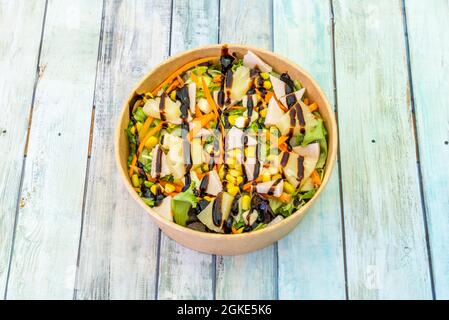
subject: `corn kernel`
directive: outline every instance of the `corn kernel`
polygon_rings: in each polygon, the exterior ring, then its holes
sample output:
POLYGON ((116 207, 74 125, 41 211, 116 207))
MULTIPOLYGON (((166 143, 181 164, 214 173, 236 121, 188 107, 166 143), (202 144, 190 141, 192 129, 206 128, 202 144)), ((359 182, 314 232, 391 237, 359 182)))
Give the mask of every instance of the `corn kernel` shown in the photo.
POLYGON ((203 199, 209 201, 209 202, 213 200, 214 199, 208 196, 204 196, 203 199))
POLYGON ((234 184, 236 184, 236 178, 235 178, 230 174, 228 173, 226 176, 226 180, 231 183, 234 184))
POLYGON ((243 177, 242 176, 238 176, 237 179, 237 184, 240 185, 243 181, 243 177))
POLYGON ((143 125, 141 122, 137 122, 136 125, 138 131, 140 131, 143 125))
POLYGON ((228 118, 229 123, 233 126, 236 124, 236 121, 239 116, 237 115, 230 115, 228 118))
POLYGON ((240 174, 237 170, 233 169, 228 172, 234 177, 237 178, 240 174))
POLYGON ((235 186, 231 185, 233 186, 228 186, 227 188, 227 192, 233 196, 235 196, 240 190, 238 189, 240 188, 235 186))
POLYGON ((135 134, 135 126, 132 126, 130 130, 131 133, 134 134, 135 134))
POLYGON ((157 192, 157 184, 156 186, 155 184, 151 186, 150 190, 155 196, 157 192))
POLYGON ((279 174, 276 174, 272 176, 272 180, 277 181, 275 180, 282 179, 282 175, 278 173, 279 174))
POLYGON ((131 178, 133 186, 135 187, 139 187, 140 185, 140 183, 139 178, 137 174, 133 174, 131 178))
POLYGON ((224 166, 222 165, 219 169, 219 175, 222 180, 224 176, 224 166))
POLYGON ((287 194, 291 194, 295 192, 295 188, 290 183, 286 181, 284 181, 283 188, 284 192, 289 193, 287 194))
POLYGON ((261 72, 263 73, 260 73, 260 76, 265 80, 269 79, 269 74, 265 72, 261 72))
POLYGON ((164 188, 166 193, 171 193, 175 191, 175 186, 171 184, 166 184, 164 188))
POLYGON ((176 99, 176 90, 173 90, 170 95, 170 98, 175 101, 176 99))
POLYGON ((235 158, 231 157, 226 157, 226 164, 231 165, 229 166, 233 166, 237 163, 236 162, 235 158))
POLYGON ((145 143, 145 147, 149 149, 153 147, 158 144, 158 139, 156 137, 152 136, 150 137, 149 137, 147 141, 145 143))
POLYGON ((242 198, 242 207, 243 211, 246 211, 250 209, 251 203, 251 197, 248 195, 244 195, 242 198))
POLYGON ((263 118, 265 118, 267 114, 267 109, 266 108, 261 110, 260 109, 259 115, 263 118))
POLYGON ((268 90, 271 89, 272 85, 271 82, 266 80, 263 84, 264 88, 268 90))
POLYGON ((271 175, 267 172, 266 171, 263 175, 262 180, 263 182, 267 182, 271 181, 271 175))

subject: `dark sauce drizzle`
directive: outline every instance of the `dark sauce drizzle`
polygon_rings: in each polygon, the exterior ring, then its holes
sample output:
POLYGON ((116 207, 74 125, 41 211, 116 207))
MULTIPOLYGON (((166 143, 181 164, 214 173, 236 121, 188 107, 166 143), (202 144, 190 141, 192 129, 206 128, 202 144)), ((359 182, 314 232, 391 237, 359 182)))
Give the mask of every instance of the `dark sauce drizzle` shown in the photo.
MULTIPOLYGON (((219 99, 218 99, 220 104, 220 99, 224 99, 226 96, 226 100, 223 105, 220 105, 220 107, 230 103, 230 89, 232 86, 233 75, 232 72, 232 65, 235 59, 232 55, 230 55, 227 47, 223 45, 221 52, 220 62, 221 66, 221 83, 220 90, 218 95, 219 99), (226 88, 226 94, 224 94, 225 86, 226 88)), ((225 137, 221 137, 223 142, 223 152, 225 153, 223 156, 224 163, 223 164, 224 172, 223 187, 226 187, 227 182, 226 182, 225 178, 229 169, 228 165, 226 163, 226 150, 225 141, 226 141, 225 137)), ((226 122, 230 123, 225 116, 225 129, 226 127, 226 122)), ((217 126, 221 125, 218 122, 217 126)))
POLYGON ((222 208, 223 192, 220 192, 217 196, 213 204, 212 211, 212 219, 215 226, 220 227, 222 222, 222 208))
POLYGON ((187 190, 191 184, 191 180, 190 171, 192 167, 191 147, 189 141, 187 137, 189 130, 189 125, 187 121, 188 116, 188 112, 190 104, 188 89, 186 85, 176 91, 176 95, 177 99, 181 102, 180 111, 181 109, 181 117, 182 121, 181 126, 183 149, 183 159, 185 166, 186 173, 184 177, 185 181, 183 191, 187 190))
POLYGON ((269 189, 267 193, 269 195, 273 195, 276 187, 282 180, 283 179, 277 179, 272 185, 269 189))

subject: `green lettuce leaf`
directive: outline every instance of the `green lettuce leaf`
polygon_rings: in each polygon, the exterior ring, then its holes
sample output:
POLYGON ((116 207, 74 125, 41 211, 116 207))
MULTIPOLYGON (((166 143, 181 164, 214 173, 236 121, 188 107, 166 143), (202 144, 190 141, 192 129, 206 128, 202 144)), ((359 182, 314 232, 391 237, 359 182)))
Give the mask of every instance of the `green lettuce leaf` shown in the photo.
POLYGON ((171 206, 174 216, 174 220, 178 225, 186 226, 188 219, 188 213, 191 207, 195 208, 198 202, 198 198, 193 191, 195 187, 195 183, 192 182, 191 186, 187 190, 176 195, 172 200, 171 206))
POLYGON ((317 119, 317 125, 310 130, 306 131, 302 144, 304 146, 314 142, 318 142, 320 146, 320 156, 316 166, 318 168, 322 168, 326 162, 328 149, 327 148, 327 142, 326 138, 327 132, 325 128, 324 123, 322 119, 317 119))
POLYGON ((147 117, 145 113, 144 112, 142 107, 137 107, 133 114, 135 119, 140 122, 144 122, 145 121, 147 117))
POLYGON ((291 215, 296 208, 294 207, 293 202, 289 202, 291 203, 285 204, 280 207, 275 211, 276 215, 281 215, 285 218, 286 218, 291 215))

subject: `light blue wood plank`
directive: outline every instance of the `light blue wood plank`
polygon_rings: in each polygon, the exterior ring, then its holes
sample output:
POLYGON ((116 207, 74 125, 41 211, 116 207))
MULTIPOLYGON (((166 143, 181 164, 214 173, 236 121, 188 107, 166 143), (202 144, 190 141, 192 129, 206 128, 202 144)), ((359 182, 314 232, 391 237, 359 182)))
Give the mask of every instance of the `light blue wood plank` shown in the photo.
POLYGON ((348 288, 349 299, 427 299, 432 298, 423 216, 419 186, 410 99, 402 9, 402 2, 388 0, 374 1, 334 0, 336 65, 341 156, 342 183, 346 243, 348 288))
MULTIPOLYGON (((315 205, 311 208, 297 228, 289 235, 278 242, 279 270, 279 299, 345 299, 345 283, 340 201, 338 168, 335 167, 333 176, 315 205)), ((274 51, 290 58, 306 69, 318 82, 326 94, 330 103, 334 104, 333 79, 332 38, 332 27, 330 2, 324 1, 290 1, 274 0, 274 51)))
POLYGON ((449 299, 449 172, 448 168, 449 160, 449 95, 449 33, 449 2, 445 0, 440 0, 429 2, 411 0, 413 1, 405 1, 410 50, 411 70, 413 82, 414 100, 420 156, 425 203, 428 220, 430 244, 436 296, 437 299, 449 299))
POLYGON ((102 1, 55 1, 49 1, 42 47, 41 64, 41 73, 37 86, 23 183, 21 204, 19 212, 7 294, 8 299, 71 299, 73 295, 81 225, 83 196, 91 119, 91 114, 101 22, 102 1))
POLYGON ((45 1, 35 1, 31 3, 23 1, 0 1, 0 102, 0 150, 1 154, 0 163, 0 299, 3 299, 6 282, 15 221, 18 194, 20 186, 21 175, 29 118, 29 113, 32 101, 34 83, 37 76, 36 72, 45 6, 45 1))
POLYGON ((77 284, 76 299, 153 299, 155 295, 157 267, 158 229, 151 219, 129 195, 118 172, 114 158, 113 137, 121 107, 134 86, 151 68, 166 58, 168 53, 171 6, 169 1, 157 1, 136 0, 132 1, 106 1, 103 37, 95 98, 95 115, 91 156, 86 197, 85 214, 77 284))
MULTIPOLYGON (((276 299, 277 284, 276 271, 275 246, 270 246, 266 248, 246 255, 229 257, 217 257, 217 268, 216 295, 217 299, 276 299)), ((271 1, 265 0, 238 1, 232 0, 220 0, 220 43, 239 43, 268 49, 272 49, 271 19, 272 15, 271 1)))
MULTIPOLYGON (((158 299, 212 299, 214 295, 212 283, 215 271, 213 263, 213 256, 201 253, 185 248, 161 233, 160 263, 158 299)), ((203 45, 218 43, 218 0, 174 0, 173 5, 171 44, 171 55, 176 54, 185 50, 203 45)))

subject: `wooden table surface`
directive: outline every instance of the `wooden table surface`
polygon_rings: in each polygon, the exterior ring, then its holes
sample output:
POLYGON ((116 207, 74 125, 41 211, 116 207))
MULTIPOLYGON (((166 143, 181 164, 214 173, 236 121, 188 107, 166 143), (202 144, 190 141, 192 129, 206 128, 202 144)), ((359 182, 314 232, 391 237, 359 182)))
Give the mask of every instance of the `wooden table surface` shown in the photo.
POLYGON ((34 0, 0 0, 0 297, 8 299, 170 299, 174 298, 215 299, 449 299, 449 0, 393 0, 189 0, 158 1, 154 0, 34 0), (242 43, 272 50, 292 59, 309 71, 324 89, 338 116, 340 139, 339 160, 328 187, 294 232, 274 245, 248 255, 228 257, 203 254, 186 249, 166 237, 130 197, 117 173, 113 155, 113 133, 121 106, 131 89, 151 68, 171 55, 193 47, 214 43, 242 43))

